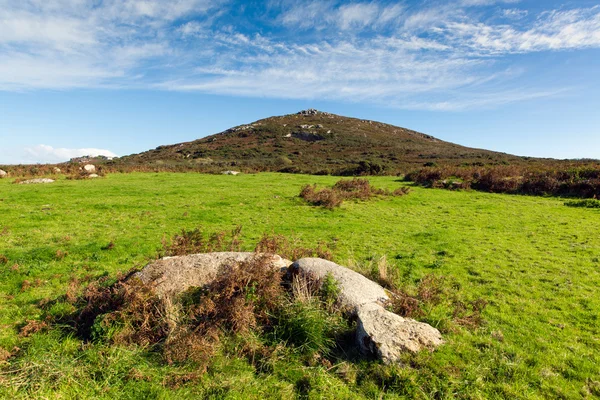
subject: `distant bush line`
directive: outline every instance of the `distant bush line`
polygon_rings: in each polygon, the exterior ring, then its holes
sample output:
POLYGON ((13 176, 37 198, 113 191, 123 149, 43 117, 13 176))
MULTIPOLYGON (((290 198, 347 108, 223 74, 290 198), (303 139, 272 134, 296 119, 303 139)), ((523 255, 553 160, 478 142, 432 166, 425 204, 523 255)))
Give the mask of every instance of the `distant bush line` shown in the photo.
POLYGON ((559 165, 538 166, 537 168, 531 168, 520 166, 500 166, 476 167, 427 167, 407 174, 404 179, 427 187, 451 189, 468 189, 496 193, 521 194, 543 196, 548 195, 557 196, 587 198, 600 197, 600 165, 591 165, 580 167, 563 167, 559 165))

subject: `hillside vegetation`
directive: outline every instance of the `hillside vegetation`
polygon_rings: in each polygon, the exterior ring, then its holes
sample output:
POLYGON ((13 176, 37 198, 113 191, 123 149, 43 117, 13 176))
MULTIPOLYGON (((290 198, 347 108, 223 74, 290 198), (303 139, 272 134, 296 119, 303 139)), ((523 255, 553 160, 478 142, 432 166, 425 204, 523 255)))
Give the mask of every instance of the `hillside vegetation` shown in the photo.
POLYGON ((502 153, 465 147, 440 140, 428 135, 411 130, 373 121, 352 118, 310 110, 295 114, 266 118, 253 123, 232 128, 221 133, 190 142, 160 146, 153 150, 121 158, 116 164, 126 166, 141 165, 152 166, 171 165, 192 166, 208 169, 217 165, 221 168, 230 166, 249 170, 342 175, 362 175, 393 174, 401 171, 405 172, 428 163, 441 162, 453 165, 470 164, 527 163, 526 159, 502 153))
MULTIPOLYGON (((600 300, 597 295, 600 279, 600 239, 596 233, 600 218, 598 208, 566 207, 562 199, 420 188, 415 186, 407 196, 376 196, 367 201, 349 199, 333 210, 308 204, 297 195, 304 186, 332 187, 340 178, 267 173, 233 176, 161 173, 110 174, 95 180, 64 180, 41 186, 14 185, 7 179, 0 181, 0 398, 242 398, 246 399, 319 398, 343 399, 370 398, 502 398, 506 399, 589 398, 600 397, 600 300), (440 329, 447 343, 434 352, 408 356, 400 367, 361 361, 339 352, 310 359, 289 345, 271 347, 260 335, 225 338, 206 365, 166 362, 159 351, 134 343, 105 340, 120 331, 97 331, 96 340, 87 341, 54 322, 74 312, 84 288, 100 279, 116 283, 119 274, 144 265, 160 253, 176 254, 189 241, 170 238, 200 227, 205 234, 243 227, 235 245, 244 250, 254 250, 260 241, 266 250, 276 245, 264 237, 285 237, 297 248, 319 248, 336 262, 371 276, 385 277, 419 302, 411 315, 440 329), (440 302, 425 301, 437 293, 440 302)), ((369 177, 372 186, 390 192, 406 184, 393 177, 369 177)))

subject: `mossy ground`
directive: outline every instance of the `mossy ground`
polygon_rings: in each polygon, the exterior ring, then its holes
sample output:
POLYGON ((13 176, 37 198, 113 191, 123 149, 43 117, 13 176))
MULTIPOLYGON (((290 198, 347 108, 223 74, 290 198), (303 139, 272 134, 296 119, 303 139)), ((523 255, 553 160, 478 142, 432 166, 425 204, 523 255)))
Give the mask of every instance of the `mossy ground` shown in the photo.
MULTIPOLYGON (((12 185, 9 180, 0 180, 0 256, 0 318, 0 347, 10 352, 16 347, 22 349, 4 363, 0 375, 0 397, 13 398, 417 398, 575 398, 600 396, 600 259, 599 209, 565 207, 562 199, 414 188, 408 196, 382 198, 365 202, 347 202, 333 211, 308 205, 297 196, 305 184, 333 185, 339 178, 324 176, 265 174, 230 176, 190 174, 111 174, 99 180, 59 181, 49 185, 12 185), (142 266, 156 255, 164 237, 200 226, 209 231, 229 230, 243 225, 243 248, 250 251, 265 231, 295 237, 305 246, 315 246, 320 240, 333 244, 334 261, 359 267, 384 256, 397 272, 402 285, 411 286, 428 274, 445 275, 466 299, 483 298, 489 302, 484 312, 485 325, 476 329, 454 328, 444 333, 447 343, 435 352, 406 357, 405 367, 389 367, 374 363, 347 361, 331 366, 307 365, 288 352, 268 360, 260 372, 244 358, 230 357, 231 351, 216 356, 205 375, 198 376, 192 365, 168 366, 147 349, 84 343, 55 329, 20 338, 20 327, 41 314, 40 303, 80 289, 91 280, 142 266)), ((391 177, 371 177, 374 186, 393 190, 404 184, 391 177)), ((425 319, 432 325, 445 326, 445 314, 432 310, 425 319)), ((56 314, 69 311, 61 302, 50 311, 56 314)))

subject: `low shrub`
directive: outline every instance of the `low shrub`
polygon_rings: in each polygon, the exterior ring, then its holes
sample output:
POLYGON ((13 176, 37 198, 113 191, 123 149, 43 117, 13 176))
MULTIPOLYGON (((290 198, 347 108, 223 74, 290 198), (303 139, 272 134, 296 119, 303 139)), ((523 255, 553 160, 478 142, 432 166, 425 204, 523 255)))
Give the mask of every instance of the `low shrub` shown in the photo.
POLYGON ((565 205, 569 207, 588 208, 600 208, 600 200, 594 199, 586 199, 584 200, 577 200, 565 202, 565 205))
POLYGON ((344 200, 356 199, 357 200, 367 200, 377 196, 402 196, 410 193, 410 188, 406 187, 401 187, 390 193, 388 190, 380 189, 372 186, 367 179, 359 178, 354 178, 349 180, 342 179, 334 184, 332 188, 324 188, 319 190, 316 185, 306 185, 301 190, 299 196, 311 204, 317 206, 321 206, 330 209, 340 206, 344 200))
POLYGON ((183 230, 178 234, 174 235, 168 242, 164 237, 162 243, 162 248, 158 255, 159 258, 166 256, 179 256, 189 254, 203 253, 225 251, 240 251, 242 242, 241 239, 242 227, 238 226, 228 234, 223 231, 210 234, 205 234, 199 227, 192 230, 183 230))
POLYGON ((301 197, 311 204, 317 206, 321 206, 328 209, 332 209, 341 205, 343 201, 343 199, 338 192, 328 188, 317 190, 316 185, 306 185, 301 189, 300 196, 301 197))
POLYGON ((304 247, 299 244, 296 239, 291 239, 283 235, 267 234, 265 233, 260 239, 255 248, 255 252, 260 253, 264 253, 277 254, 289 260, 297 260, 306 257, 317 257, 329 260, 332 260, 332 250, 335 245, 321 242, 316 247, 312 248, 304 247))

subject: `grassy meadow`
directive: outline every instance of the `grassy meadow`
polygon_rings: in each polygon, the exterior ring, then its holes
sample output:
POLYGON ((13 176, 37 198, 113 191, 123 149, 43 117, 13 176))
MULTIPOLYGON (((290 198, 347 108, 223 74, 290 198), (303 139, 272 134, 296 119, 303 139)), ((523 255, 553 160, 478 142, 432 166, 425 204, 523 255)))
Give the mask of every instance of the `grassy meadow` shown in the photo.
MULTIPOLYGON (((348 399, 447 398, 491 399, 600 398, 600 209, 565 207, 563 199, 412 187, 412 193, 401 197, 384 197, 366 202, 346 202, 334 211, 308 205, 297 194, 305 184, 333 185, 337 177, 265 173, 234 176, 163 173, 112 174, 97 180, 60 180, 50 185, 13 185, 8 178, 0 181, 0 398, 174 398, 229 398, 233 399, 270 398, 348 399), (208 232, 230 230, 242 225, 244 250, 252 250, 263 233, 282 234, 310 247, 324 241, 332 248, 334 262, 365 271, 385 257, 399 285, 411 290, 427 275, 444 276, 452 293, 464 301, 485 300, 484 323, 473 327, 449 324, 450 311, 442 306, 430 309, 422 320, 440 328, 447 343, 431 354, 407 355, 403 366, 387 366, 374 362, 338 359, 332 365, 308 364, 290 352, 269 360, 270 367, 263 372, 231 350, 217 354, 204 374, 198 374, 193 365, 167 365, 157 354, 142 347, 86 343, 56 327, 24 336, 22 326, 41 317, 43 305, 70 292, 79 293, 90 281, 141 267, 156 256, 163 240, 184 229, 200 227, 208 232)), ((374 186, 393 190, 405 184, 394 177, 369 177, 374 186)), ((56 315, 70 311, 68 303, 57 301, 47 312, 56 315)))

